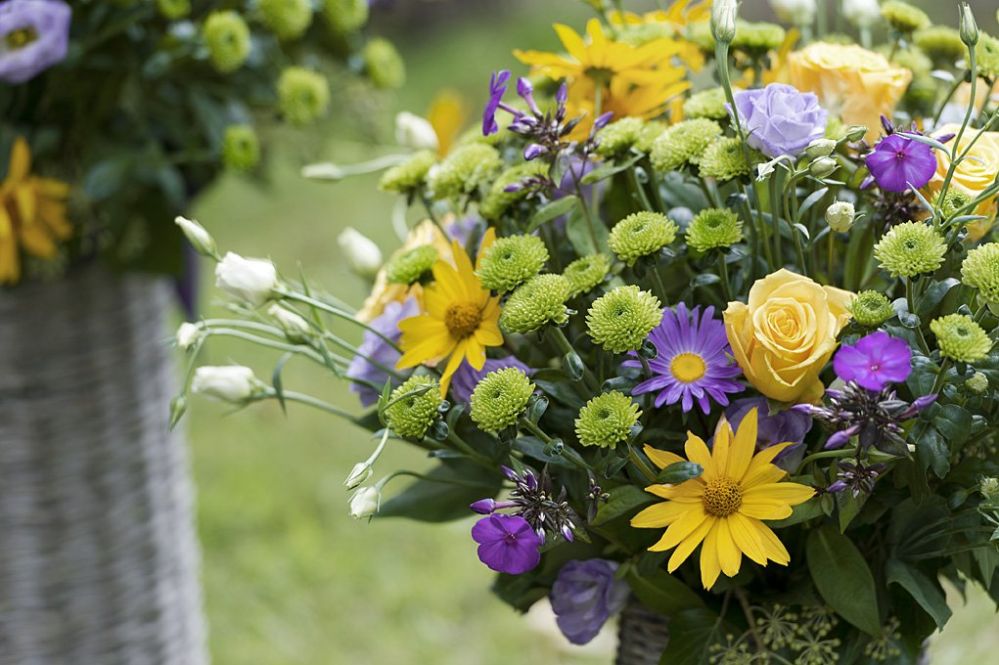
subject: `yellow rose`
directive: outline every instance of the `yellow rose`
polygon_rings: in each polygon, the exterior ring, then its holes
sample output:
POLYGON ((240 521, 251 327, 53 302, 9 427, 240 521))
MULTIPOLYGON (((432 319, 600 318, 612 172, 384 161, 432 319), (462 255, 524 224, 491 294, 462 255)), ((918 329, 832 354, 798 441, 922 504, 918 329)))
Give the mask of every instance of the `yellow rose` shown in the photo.
POLYGON ((802 91, 815 92, 823 107, 831 113, 840 116, 844 123, 865 125, 868 129, 866 139, 872 143, 880 133, 880 115, 891 117, 893 110, 906 91, 912 77, 910 70, 892 65, 884 56, 855 45, 846 45, 817 42, 788 55, 788 74, 790 84, 802 91))
MULTIPOLYGON (((999 167, 999 132, 982 132, 965 158, 958 163, 951 181, 950 187, 959 190, 974 199, 995 182, 999 167)), ((985 235, 991 227, 997 213, 997 197, 991 197, 981 203, 973 213, 984 216, 988 219, 979 220, 968 225, 970 239, 976 241, 985 235)), ((930 193, 937 196, 951 164, 950 154, 938 149, 935 153, 937 160, 937 170, 927 187, 930 193)), ((980 131, 968 127, 962 137, 958 154, 963 152, 980 131)), ((935 131, 934 135, 955 134, 961 129, 959 124, 947 124, 935 131)), ((947 147, 952 148, 953 144, 948 142, 947 147)))
POLYGON ((749 293, 748 304, 730 302, 724 314, 726 332, 736 360, 751 384, 765 396, 782 402, 815 402, 822 396, 824 388, 818 376, 836 348, 838 334, 851 317, 847 308, 853 294, 843 290, 821 285, 806 277, 782 269, 754 283, 749 293))

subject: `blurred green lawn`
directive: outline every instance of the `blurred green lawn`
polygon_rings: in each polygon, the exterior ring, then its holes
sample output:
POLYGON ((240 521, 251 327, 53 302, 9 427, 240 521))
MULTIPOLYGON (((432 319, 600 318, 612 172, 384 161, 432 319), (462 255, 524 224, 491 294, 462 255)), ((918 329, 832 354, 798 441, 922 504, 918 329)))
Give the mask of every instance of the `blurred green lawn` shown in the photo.
MULTIPOLYGON (((365 458, 374 444, 364 432, 323 414, 290 404, 287 418, 275 404, 258 405, 238 414, 199 399, 189 420, 193 465, 199 493, 199 525, 204 551, 204 574, 212 656, 217 665, 433 664, 608 663, 613 645, 605 641, 586 652, 570 647, 537 620, 520 618, 487 591, 493 575, 477 561, 466 521, 441 526, 393 520, 356 522, 347 515, 347 495, 341 482, 353 464, 365 458)), ((202 199, 195 213, 217 237, 221 248, 253 256, 271 256, 286 274, 296 275, 299 263, 310 278, 358 305, 368 287, 345 266, 334 239, 349 224, 374 238, 388 255, 396 246, 389 222, 393 198, 375 191, 376 175, 330 186, 306 182, 297 175, 300 164, 319 158, 348 163, 370 157, 371 148, 350 138, 359 130, 353 123, 333 121, 326 126, 327 141, 320 149, 300 136, 280 136, 284 149, 272 162, 268 184, 230 178, 202 199)), ((401 47, 409 64, 409 82, 401 95, 370 106, 368 112, 390 137, 394 109, 423 112, 437 89, 446 86, 465 91, 473 117, 491 69, 517 66, 509 52, 512 47, 553 47, 550 22, 584 16, 574 3, 563 1, 531 4, 529 21, 515 2, 503 0, 504 11, 437 31, 418 27, 401 47)), ((985 599, 974 595, 970 605, 959 610, 948 635, 936 641, 934 665, 989 661, 999 646, 999 627, 985 599)), ((285 385, 352 408, 357 403, 340 383, 295 361, 284 372, 285 385)), ((202 362, 250 364, 266 380, 277 357, 249 347, 213 341, 202 362)), ((401 467, 424 469, 427 460, 414 452, 395 446, 382 457, 375 471, 384 474, 401 467)), ((206 275, 204 294, 211 296, 210 275, 206 275)), ((388 487, 396 492, 405 480, 388 487)))

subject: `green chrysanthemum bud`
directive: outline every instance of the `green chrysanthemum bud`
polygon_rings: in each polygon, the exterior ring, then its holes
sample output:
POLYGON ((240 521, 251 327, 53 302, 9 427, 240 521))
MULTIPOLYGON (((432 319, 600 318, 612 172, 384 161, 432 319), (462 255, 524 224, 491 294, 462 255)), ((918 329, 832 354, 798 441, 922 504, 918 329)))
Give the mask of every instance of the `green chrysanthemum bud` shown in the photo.
POLYGON ((926 73, 916 75, 906 90, 902 100, 905 107, 910 113, 921 116, 932 115, 936 102, 939 85, 932 75, 926 73))
POLYGON ((160 14, 165 18, 169 20, 178 20, 187 17, 191 11, 191 5, 190 0, 157 0, 157 8, 160 14))
POLYGON ((826 210, 824 216, 827 223, 832 231, 840 233, 848 232, 852 228, 855 217, 855 209, 852 203, 845 201, 838 201, 831 204, 826 210))
POLYGON ((699 173, 702 178, 714 178, 721 181, 729 180, 738 176, 749 175, 752 171, 755 162, 762 161, 756 152, 751 150, 749 152, 752 161, 747 161, 745 152, 740 139, 732 137, 720 139, 710 144, 701 156, 699 162, 700 168, 699 173))
POLYGON ((383 174, 377 186, 383 191, 407 194, 423 185, 429 172, 437 161, 437 155, 432 151, 427 150, 415 153, 408 160, 389 169, 383 174))
POLYGON ((367 22, 369 14, 369 0, 324 0, 322 6, 323 14, 333 32, 339 35, 346 35, 357 31, 367 22))
POLYGON ((851 301, 849 308, 854 320, 860 325, 871 328, 879 326, 894 315, 894 311, 890 302, 886 296, 880 292, 869 290, 858 293, 851 301))
POLYGON ((786 35, 784 28, 776 24, 765 22, 753 22, 739 21, 735 37, 732 41, 731 47, 745 52, 753 57, 761 57, 771 51, 778 50, 784 42, 786 35))
POLYGON ((978 290, 980 297, 990 304, 999 304, 999 243, 988 243, 971 250, 963 261, 961 271, 963 284, 978 290))
POLYGON ((675 240, 678 228, 676 224, 663 214, 647 211, 641 211, 630 215, 617 223, 610 232, 608 241, 610 248, 617 257, 629 265, 634 265, 638 259, 657 253, 675 240))
POLYGON ((959 314, 952 314, 932 320, 929 328, 937 338, 937 343, 943 357, 952 359, 959 362, 971 363, 985 358, 992 347, 992 342, 985 330, 970 317, 959 314))
POLYGON ((251 47, 251 33, 244 19, 236 11, 215 11, 206 18, 202 27, 202 36, 209 53, 210 58, 215 69, 222 73, 228 73, 239 69, 245 62, 249 55, 251 47))
POLYGON ((629 439, 633 427, 638 423, 641 413, 637 404, 629 397, 618 391, 611 391, 593 397, 580 411, 575 423, 576 433, 580 443, 585 446, 612 447, 629 439))
POLYGON ((301 36, 308 28, 312 20, 312 8, 310 0, 259 0, 259 7, 262 23, 281 40, 293 40, 301 36))
POLYGON ((929 27, 932 23, 928 15, 920 9, 910 4, 897 0, 890 0, 881 5, 881 15, 895 31, 906 34, 929 27))
POLYGON ((484 219, 491 220, 498 220, 516 203, 522 200, 531 192, 531 188, 519 188, 514 191, 506 191, 507 187, 514 185, 530 177, 547 175, 548 166, 540 160, 537 160, 516 165, 507 169, 496 178, 479 207, 479 212, 484 219))
POLYGON ((437 198, 456 198, 464 194, 470 194, 482 187, 499 172, 504 164, 497 150, 491 146, 479 143, 471 143, 459 147, 452 151, 429 176, 429 185, 437 198))
POLYGON ((409 378, 390 394, 384 414, 388 427, 399 436, 421 439, 438 418, 443 400, 441 396, 439 383, 431 377, 417 375, 409 378))
POLYGON ((697 163, 708 148, 721 134, 722 130, 718 123, 712 120, 701 118, 681 122, 666 129, 652 144, 650 158, 653 167, 661 173, 676 170, 688 163, 697 163))
POLYGON ((654 295, 634 285, 626 285, 614 289, 594 301, 587 314, 586 319, 589 335, 593 342, 608 351, 622 353, 639 349, 650 332, 661 322, 662 316, 661 302, 654 295))
POLYGON ((743 240, 742 223, 738 216, 732 210, 717 208, 707 208, 698 213, 691 222, 686 231, 686 241, 688 245, 703 253, 712 249, 728 247, 743 240))
POLYGON ((498 239, 482 256, 477 273, 484 287, 500 293, 506 293, 538 274, 550 257, 544 242, 539 237, 530 235, 516 235, 498 239))
POLYGON ((514 425, 525 409, 535 389, 534 385, 523 371, 517 368, 509 367, 489 373, 476 385, 470 400, 470 417, 483 431, 496 433, 514 425))
POLYGON ((232 125, 227 127, 224 133, 222 152, 222 161, 227 168, 237 171, 249 171, 258 165, 260 158, 260 147, 258 138, 252 126, 246 125, 232 125))
POLYGON ((568 313, 565 304, 569 297, 570 288, 568 280, 561 275, 549 274, 541 274, 532 278, 513 292, 503 307, 499 322, 500 327, 507 333, 528 333, 538 329, 547 324, 564 325, 568 320, 568 313))
POLYGON ((386 89, 398 89, 405 83, 406 73, 404 62, 393 44, 384 38, 375 38, 368 41, 362 50, 362 57, 367 75, 376 87, 386 89))
POLYGON ((975 49, 978 72, 980 76, 993 80, 999 78, 999 39, 981 32, 980 37, 975 49))
POLYGON ((602 254, 593 254, 575 260, 566 267, 563 274, 570 284, 570 298, 588 292, 603 282, 610 269, 610 261, 602 254))
POLYGON ((438 257, 438 251, 431 245, 421 245, 393 256, 385 267, 387 280, 391 283, 410 285, 420 281, 431 272, 432 268, 438 257))
POLYGON ((282 113, 289 122, 296 125, 305 125, 313 122, 322 116, 327 111, 330 101, 329 81, 321 74, 302 67, 292 66, 283 70, 279 78, 278 87, 279 106, 282 113))
POLYGON ((945 240, 938 231, 928 224, 917 222, 907 222, 894 227, 875 245, 874 255, 880 267, 888 272, 893 277, 911 278, 922 273, 930 273, 939 268, 943 261, 946 250, 945 240))
POLYGON ((645 123, 642 119, 634 117, 626 117, 609 124, 597 133, 596 138, 598 142, 597 151, 601 156, 609 158, 618 157, 627 153, 636 142, 645 123))
POLYGON ((960 211, 972 203, 972 197, 966 192, 958 188, 949 188, 947 192, 943 198, 938 197, 935 203, 942 214, 944 219, 948 219, 956 215, 960 211))
POLYGON ((664 133, 668 127, 664 122, 655 120, 645 122, 638 134, 634 147, 638 151, 644 154, 649 154, 656 139, 664 133))
POLYGON ((967 56, 967 48, 961 40, 959 32, 955 29, 948 26, 931 26, 918 30, 913 36, 914 44, 938 64, 954 66, 955 62, 967 56))
POLYGON ((686 100, 683 105, 684 116, 691 119, 723 120, 728 118, 724 88, 717 87, 695 93, 686 100))
POLYGON ((977 394, 983 394, 988 390, 989 386, 988 376, 981 372, 974 372, 972 376, 965 380, 965 387, 971 392, 977 394))

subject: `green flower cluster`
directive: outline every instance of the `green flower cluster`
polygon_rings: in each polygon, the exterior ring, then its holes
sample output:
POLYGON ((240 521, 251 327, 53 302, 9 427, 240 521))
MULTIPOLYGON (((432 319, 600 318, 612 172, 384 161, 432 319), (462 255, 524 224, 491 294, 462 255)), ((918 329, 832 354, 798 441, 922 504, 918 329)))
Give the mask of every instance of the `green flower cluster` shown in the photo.
POLYGON ((978 71, 980 76, 993 80, 999 79, 999 39, 985 33, 980 33, 978 42, 975 49, 978 71))
POLYGON ((596 137, 598 154, 606 158, 619 157, 627 153, 636 143, 645 124, 642 119, 634 117, 626 117, 611 123, 598 132, 596 137))
POLYGON ((738 138, 733 137, 717 140, 710 144, 701 156, 699 162, 699 173, 702 178, 714 178, 720 181, 725 181, 740 176, 751 175, 755 161, 763 161, 759 154, 749 149, 750 160, 747 160, 747 151, 738 138))
POLYGON ((547 324, 562 325, 568 321, 568 312, 564 303, 569 299, 570 289, 568 280, 561 275, 551 274, 540 274, 532 278, 513 292, 502 308, 499 325, 505 332, 526 334, 538 329, 547 324))
POLYGON ((539 237, 531 235, 516 235, 500 238, 482 255, 477 273, 484 287, 499 293, 506 293, 538 274, 549 259, 549 254, 544 242, 539 237))
POLYGON ((880 266, 893 277, 911 278, 923 273, 933 272, 942 265, 947 246, 942 235, 933 226, 920 222, 907 222, 894 227, 875 245, 874 255, 880 266))
POLYGON ((519 188, 514 191, 507 191, 507 188, 531 177, 547 175, 547 165, 539 160, 515 165, 502 172, 493 182, 488 192, 479 206, 479 212, 486 220, 499 220, 513 205, 522 200, 531 192, 531 188, 519 188))
POLYGON ((323 15, 335 35, 346 35, 357 31, 367 23, 369 13, 369 0, 323 0, 322 9, 323 15))
POLYGON ((642 413, 631 398, 617 391, 612 391, 595 396, 581 409, 575 422, 575 430, 580 443, 585 446, 612 447, 629 439, 633 427, 637 424, 642 413))
POLYGON ((213 12, 205 20, 202 26, 201 33, 211 61, 216 70, 222 73, 230 73, 242 67, 249 55, 251 47, 251 34, 248 26, 240 14, 235 11, 227 10, 213 12))
POLYGON ((310 27, 313 12, 310 0, 259 0, 259 9, 262 22, 281 40, 294 40, 301 36, 310 27))
POLYGON ((699 119, 704 118, 712 120, 724 120, 728 118, 724 89, 720 87, 715 87, 695 93, 685 100, 683 104, 683 112, 685 117, 692 119, 699 119))
POLYGON ((432 268, 438 257, 438 251, 431 245, 421 245, 392 257, 385 267, 386 277, 390 283, 410 285, 420 281, 431 272, 432 268))
POLYGON ((680 122, 668 128, 654 140, 651 147, 650 160, 655 170, 661 173, 676 170, 689 163, 696 164, 708 148, 722 133, 721 125, 710 119, 699 118, 680 122))
POLYGON ((440 408, 443 402, 438 381, 428 376, 413 375, 391 393, 384 409, 384 417, 389 428, 399 436, 417 439, 421 439, 440 416, 440 408))
POLYGON ((951 314, 931 321, 930 329, 936 337, 938 346, 942 356, 959 362, 971 363, 984 359, 992 349, 992 341, 984 329, 970 317, 959 314, 951 314))
POLYGON ((908 3, 897 0, 889 0, 881 5, 881 15, 894 30, 903 33, 911 33, 928 27, 933 24, 928 15, 920 9, 908 3))
POLYGON ((191 4, 190 0, 157 0, 157 8, 160 14, 165 18, 169 20, 178 20, 187 17, 191 11, 191 4))
POLYGON ((384 38, 374 38, 367 42, 362 51, 362 58, 367 76, 376 87, 386 89, 398 89, 405 83, 406 74, 404 62, 393 44, 384 38))
POLYGON ((877 291, 870 290, 860 292, 852 300, 849 307, 854 320, 860 325, 871 328, 879 326, 893 316, 894 312, 891 303, 885 295, 877 291))
POLYGON ((617 223, 611 230, 608 241, 609 246, 616 256, 629 265, 634 265, 638 259, 657 253, 675 240, 678 228, 676 224, 663 214, 647 211, 641 211, 630 215, 617 223))
POLYGON ((279 106, 282 113, 289 122, 296 125, 306 125, 312 123, 326 113, 330 102, 330 94, 329 83, 322 74, 299 66, 293 66, 285 69, 281 74, 278 81, 279 106))
POLYGON ((487 184, 502 169, 503 163, 498 151, 493 147, 480 143, 469 143, 458 147, 449 154, 429 176, 429 185, 436 197, 446 199, 472 194, 487 184))
POLYGON ((258 136, 251 125, 230 125, 224 132, 222 151, 222 161, 226 167, 235 171, 249 171, 256 167, 260 160, 260 148, 258 136))
POLYGON ((421 187, 425 182, 428 174, 437 161, 437 155, 433 151, 425 150, 414 154, 404 162, 389 169, 383 174, 377 186, 383 191, 406 194, 410 193, 421 187))
POLYGON ((912 42, 936 63, 943 66, 954 67, 955 63, 967 55, 967 48, 962 41, 958 30, 948 26, 931 26, 915 31, 912 42))
POLYGON ((567 266, 563 272, 563 276, 568 280, 570 287, 570 298, 590 291, 604 281, 610 269, 610 262, 604 254, 592 254, 575 260, 567 266))
POLYGON ((593 302, 587 314, 586 319, 589 335, 593 342, 608 351, 618 353, 637 350, 652 330, 661 322, 663 314, 660 301, 653 295, 635 285, 627 285, 613 289, 593 302))
POLYGON ((961 271, 963 284, 978 290, 982 299, 991 304, 999 304, 999 243, 988 243, 971 250, 963 261, 961 271))
POLYGON ((686 232, 686 241, 688 245, 703 253, 713 249, 728 247, 743 240, 742 223, 737 214, 730 210, 718 208, 707 208, 698 213, 691 222, 686 232))
POLYGON ((534 385, 523 371, 517 368, 511 367, 494 371, 488 374, 476 385, 470 400, 470 417, 482 430, 495 433, 514 425, 525 409, 535 389, 534 385))

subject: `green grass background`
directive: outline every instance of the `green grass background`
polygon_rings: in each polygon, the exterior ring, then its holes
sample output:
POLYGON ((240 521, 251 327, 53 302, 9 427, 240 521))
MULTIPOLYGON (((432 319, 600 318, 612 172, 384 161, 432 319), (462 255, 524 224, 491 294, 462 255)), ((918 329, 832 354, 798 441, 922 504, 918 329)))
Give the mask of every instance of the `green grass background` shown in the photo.
MULTIPOLYGON (((338 663, 412 665, 609 662, 613 644, 605 640, 586 650, 570 648, 542 616, 519 617, 488 592, 493 575, 478 562, 468 531, 472 520, 444 525, 429 525, 397 520, 353 521, 347 514, 347 495, 341 482, 354 463, 365 458, 374 445, 366 433, 326 415, 290 404, 286 417, 275 404, 261 404, 235 414, 221 406, 198 399, 189 418, 192 463, 199 494, 198 520, 204 552, 204 577, 212 656, 216 665, 322 665, 338 663)), ((491 69, 517 66, 509 52, 513 46, 553 48, 552 20, 578 23, 585 14, 569 0, 522 3, 504 0, 473 20, 456 19, 438 10, 432 25, 409 26, 397 37, 409 67, 408 86, 395 97, 358 102, 355 89, 334 92, 335 105, 363 105, 364 125, 338 116, 323 127, 324 142, 317 146, 310 137, 285 133, 274 137, 283 148, 270 158, 267 183, 229 177, 200 201, 194 213, 215 235, 221 248, 250 256, 270 256, 286 274, 297 275, 299 264, 312 281, 359 305, 369 287, 346 268, 334 239, 342 228, 351 224, 378 241, 386 255, 397 246, 389 221, 394 199, 375 190, 377 175, 332 185, 307 182, 297 175, 300 165, 320 158, 348 164, 371 156, 376 148, 371 129, 377 126, 390 144, 392 115, 397 108, 423 112, 436 91, 445 86, 464 91, 474 117, 491 69)), ((946 634, 934 641, 935 665, 993 661, 999 644, 999 625, 986 598, 975 593, 966 607, 955 598, 956 616, 946 634)), ((294 361, 285 369, 285 385, 355 409, 356 401, 334 378, 294 361)), ((252 347, 213 340, 202 362, 251 364, 266 381, 277 357, 252 347)), ((380 475, 402 467, 419 470, 429 465, 424 457, 400 446, 391 446, 375 469, 380 475)), ((207 274, 204 295, 215 297, 207 274)), ((400 479, 389 486, 390 494, 407 481, 400 479)))

